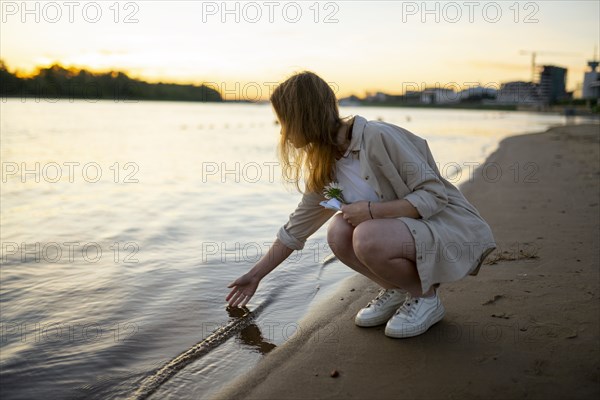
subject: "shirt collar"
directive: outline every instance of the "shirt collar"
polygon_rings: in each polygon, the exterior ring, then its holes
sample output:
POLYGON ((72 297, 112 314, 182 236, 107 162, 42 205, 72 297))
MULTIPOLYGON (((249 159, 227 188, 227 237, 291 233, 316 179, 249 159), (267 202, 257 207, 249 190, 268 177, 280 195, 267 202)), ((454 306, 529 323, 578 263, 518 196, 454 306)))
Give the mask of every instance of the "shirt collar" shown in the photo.
POLYGON ((348 148, 344 156, 350 155, 350 152, 355 152, 360 150, 362 144, 364 131, 367 121, 365 118, 359 115, 355 115, 354 120, 354 124, 352 128, 352 137, 348 148))

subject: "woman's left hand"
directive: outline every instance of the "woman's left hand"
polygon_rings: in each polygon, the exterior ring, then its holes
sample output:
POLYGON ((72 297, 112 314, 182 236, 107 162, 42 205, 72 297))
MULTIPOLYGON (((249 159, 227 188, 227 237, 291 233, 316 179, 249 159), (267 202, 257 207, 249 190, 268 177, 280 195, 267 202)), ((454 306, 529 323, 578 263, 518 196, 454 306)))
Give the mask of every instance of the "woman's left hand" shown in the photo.
POLYGON ((366 220, 370 220, 371 218, 368 208, 368 201, 360 201, 351 204, 343 205, 341 209, 343 218, 350 224, 355 227, 366 220))

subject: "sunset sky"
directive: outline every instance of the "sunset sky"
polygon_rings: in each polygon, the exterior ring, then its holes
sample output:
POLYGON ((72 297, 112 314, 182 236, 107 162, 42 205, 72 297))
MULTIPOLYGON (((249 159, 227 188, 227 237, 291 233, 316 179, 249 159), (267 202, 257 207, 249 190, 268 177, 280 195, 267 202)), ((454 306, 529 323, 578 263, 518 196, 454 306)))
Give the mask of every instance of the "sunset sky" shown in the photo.
POLYGON ((227 15, 222 2, 180 1, 146 1, 120 2, 115 6, 116 1, 78 2, 71 8, 63 2, 27 1, 28 14, 20 1, 1 1, 2 21, 0 32, 1 57, 12 71, 31 72, 37 66, 46 66, 54 62, 98 71, 112 69, 127 72, 130 76, 154 82, 161 81, 198 84, 209 81, 231 96, 255 98, 258 91, 266 99, 274 82, 280 82, 293 72, 305 69, 312 70, 339 87, 338 96, 378 91, 397 93, 427 85, 445 85, 456 82, 460 88, 472 86, 474 82, 493 87, 510 80, 529 80, 531 56, 519 54, 521 50, 538 52, 537 65, 552 64, 569 68, 567 90, 577 90, 600 37, 600 1, 544 1, 533 2, 500 1, 450 2, 393 1, 383 2, 352 1, 318 2, 227 2, 227 15))

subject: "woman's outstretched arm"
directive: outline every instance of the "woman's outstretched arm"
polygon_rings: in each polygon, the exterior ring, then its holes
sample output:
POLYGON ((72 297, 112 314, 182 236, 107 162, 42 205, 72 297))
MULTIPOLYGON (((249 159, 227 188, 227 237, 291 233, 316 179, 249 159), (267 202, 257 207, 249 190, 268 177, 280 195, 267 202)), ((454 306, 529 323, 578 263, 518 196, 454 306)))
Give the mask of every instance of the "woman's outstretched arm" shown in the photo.
POLYGON ((225 299, 231 307, 240 306, 245 306, 254 294, 261 280, 280 264, 287 259, 294 250, 287 247, 277 238, 268 251, 254 266, 250 271, 238 278, 227 286, 232 289, 225 299))

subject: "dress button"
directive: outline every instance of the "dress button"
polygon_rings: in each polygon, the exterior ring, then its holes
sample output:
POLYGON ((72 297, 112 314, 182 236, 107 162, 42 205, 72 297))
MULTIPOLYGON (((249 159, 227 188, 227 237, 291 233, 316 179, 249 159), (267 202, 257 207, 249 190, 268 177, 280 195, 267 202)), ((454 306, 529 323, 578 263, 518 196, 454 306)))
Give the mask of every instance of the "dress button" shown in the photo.
POLYGON ((368 180, 369 178, 368 174, 366 177, 365 175, 365 180, 368 180))
POLYGON ((412 232, 414 234, 416 234, 416 230, 413 229, 412 232))

